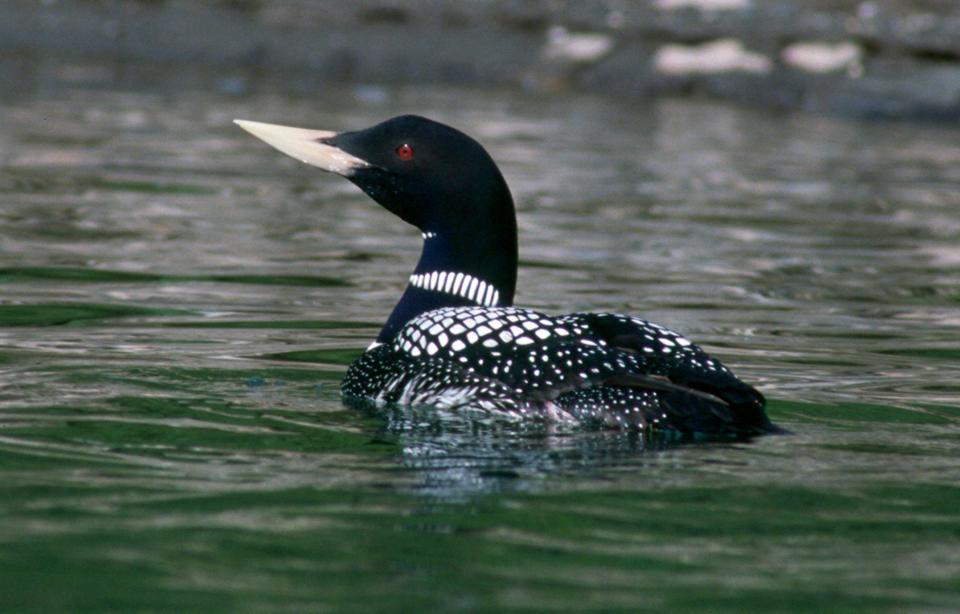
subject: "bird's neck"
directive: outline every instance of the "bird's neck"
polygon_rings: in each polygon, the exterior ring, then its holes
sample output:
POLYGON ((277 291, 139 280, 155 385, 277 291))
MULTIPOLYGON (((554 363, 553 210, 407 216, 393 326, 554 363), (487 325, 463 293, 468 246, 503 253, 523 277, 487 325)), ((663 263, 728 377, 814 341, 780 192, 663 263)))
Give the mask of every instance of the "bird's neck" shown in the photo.
POLYGON ((390 340, 407 322, 425 312, 443 307, 476 305, 495 306, 508 306, 513 304, 517 270, 517 246, 516 225, 511 203, 510 214, 495 224, 488 221, 482 224, 452 229, 427 230, 423 232, 424 242, 420 259, 401 298, 376 340, 382 343, 390 340))

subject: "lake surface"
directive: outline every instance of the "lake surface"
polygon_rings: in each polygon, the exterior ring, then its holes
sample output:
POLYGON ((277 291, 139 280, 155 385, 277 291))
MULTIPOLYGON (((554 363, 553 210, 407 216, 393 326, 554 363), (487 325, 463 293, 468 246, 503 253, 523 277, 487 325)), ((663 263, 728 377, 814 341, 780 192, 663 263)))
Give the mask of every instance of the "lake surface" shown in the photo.
POLYGON ((323 86, 307 81, 137 68, 68 63, 6 66, 0 106, 0 609, 6 611, 463 611, 486 610, 954 612, 960 602, 960 128, 938 124, 876 123, 765 112, 692 101, 653 102, 425 87, 323 86), (706 347, 767 395, 772 419, 796 434, 747 442, 676 445, 617 432, 567 432, 463 422, 428 413, 387 418, 343 407, 337 382, 391 310, 419 253, 420 233, 392 218, 347 181, 290 160, 233 126, 235 117, 329 129, 358 129, 402 112, 416 112, 456 125, 487 145, 516 195, 521 238, 518 304, 548 311, 613 310, 641 315, 682 332, 706 347))

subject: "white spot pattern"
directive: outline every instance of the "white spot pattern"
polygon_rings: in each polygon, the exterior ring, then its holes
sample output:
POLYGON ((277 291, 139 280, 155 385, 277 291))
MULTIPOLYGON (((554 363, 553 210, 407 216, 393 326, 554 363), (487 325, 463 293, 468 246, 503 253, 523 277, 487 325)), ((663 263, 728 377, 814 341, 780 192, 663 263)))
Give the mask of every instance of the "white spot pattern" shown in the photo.
MULTIPOLYGON (((699 390, 721 390, 741 384, 728 369, 683 337, 660 326, 633 317, 605 313, 550 316, 516 307, 446 307, 421 314, 407 323, 390 343, 372 348, 353 364, 343 382, 345 395, 364 397, 379 403, 424 404, 447 408, 469 407, 513 416, 600 423, 614 428, 687 428, 684 424, 700 425, 700 417, 731 410, 722 401, 693 399, 705 409, 690 411, 689 400, 679 399, 668 390, 609 383, 611 377, 652 377, 664 381, 696 382, 699 390)), ((470 278, 462 276, 461 291, 470 285, 470 278)), ((443 283, 452 278, 456 286, 457 275, 447 273, 443 283)))
POLYGON ((584 334, 583 330, 560 318, 550 318, 533 311, 510 307, 491 308, 469 307, 450 307, 425 313, 408 323, 400 332, 394 342, 396 350, 409 353, 408 347, 428 337, 434 339, 444 335, 439 345, 446 346, 448 341, 450 351, 459 352, 468 347, 481 345, 488 350, 498 348, 502 351, 509 351, 519 346, 530 346, 552 338, 570 334, 568 329, 573 328, 576 334, 584 334))

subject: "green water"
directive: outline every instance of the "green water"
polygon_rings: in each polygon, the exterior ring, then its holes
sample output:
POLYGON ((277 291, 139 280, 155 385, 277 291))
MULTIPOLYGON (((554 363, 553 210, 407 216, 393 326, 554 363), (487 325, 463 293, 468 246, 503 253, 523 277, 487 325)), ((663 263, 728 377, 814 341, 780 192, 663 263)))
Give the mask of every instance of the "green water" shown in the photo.
POLYGON ((953 612, 960 604, 960 128, 942 125, 866 123, 675 101, 647 104, 579 96, 535 97, 515 92, 251 82, 217 89, 221 75, 133 70, 118 79, 68 64, 35 66, 34 78, 0 100, 0 611, 614 611, 953 612), (797 435, 737 443, 677 445, 621 433, 576 433, 458 421, 434 414, 375 416, 342 406, 336 390, 346 366, 368 344, 395 301, 418 254, 420 238, 341 179, 312 171, 258 143, 229 122, 235 117, 335 129, 357 128, 408 110, 436 117, 476 135, 492 151, 516 194, 521 240, 518 303, 549 311, 615 310, 639 314, 683 332, 717 354, 769 396, 771 418, 797 435))

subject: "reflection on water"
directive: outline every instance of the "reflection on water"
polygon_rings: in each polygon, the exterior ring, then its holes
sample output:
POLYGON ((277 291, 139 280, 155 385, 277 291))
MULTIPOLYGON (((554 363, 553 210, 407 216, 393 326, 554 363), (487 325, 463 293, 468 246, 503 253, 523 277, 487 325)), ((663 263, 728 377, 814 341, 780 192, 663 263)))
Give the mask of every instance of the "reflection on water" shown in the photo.
POLYGON ((580 96, 538 98, 510 93, 433 88, 326 87, 250 79, 240 96, 207 88, 222 75, 135 70, 107 88, 63 84, 55 67, 41 65, 21 90, 3 92, 0 131, 0 485, 0 565, 3 609, 158 609, 215 604, 230 609, 544 608, 607 607, 744 611, 754 609, 949 610, 960 566, 955 530, 960 506, 960 344, 958 303, 960 132, 953 126, 863 123, 804 115, 783 115, 687 101, 638 103, 580 96), (541 425, 494 424, 412 410, 382 417, 342 406, 337 389, 343 370, 377 332, 416 260, 421 239, 342 179, 320 174, 251 141, 230 122, 235 117, 334 129, 359 128, 404 111, 432 116, 478 136, 498 161, 516 196, 521 237, 518 303, 547 311, 614 310, 635 313, 682 331, 716 353, 771 398, 770 416, 797 436, 683 445, 624 433, 557 431, 541 425))
POLYGON ((414 480, 410 485, 414 492, 444 501, 464 501, 475 495, 511 492, 541 492, 553 489, 552 483, 565 475, 575 477, 609 468, 643 462, 645 452, 663 451, 678 444, 679 440, 660 434, 645 436, 634 432, 584 431, 552 424, 526 424, 513 420, 500 421, 483 416, 453 415, 427 407, 370 411, 374 416, 383 417, 382 438, 399 446, 403 459, 403 467, 411 472, 414 480))

